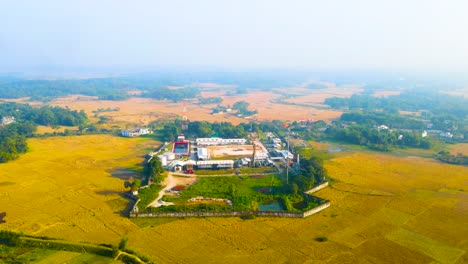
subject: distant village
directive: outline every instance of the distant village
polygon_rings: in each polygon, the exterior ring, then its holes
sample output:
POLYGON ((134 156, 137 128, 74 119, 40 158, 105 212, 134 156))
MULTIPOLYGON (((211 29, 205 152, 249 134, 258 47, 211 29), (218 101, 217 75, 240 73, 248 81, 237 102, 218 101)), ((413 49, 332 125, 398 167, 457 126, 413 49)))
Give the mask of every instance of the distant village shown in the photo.
POLYGON ((3 126, 14 123, 16 122, 15 117, 11 116, 6 116, 8 117, 2 117, 0 124, 1 125, 3 126))

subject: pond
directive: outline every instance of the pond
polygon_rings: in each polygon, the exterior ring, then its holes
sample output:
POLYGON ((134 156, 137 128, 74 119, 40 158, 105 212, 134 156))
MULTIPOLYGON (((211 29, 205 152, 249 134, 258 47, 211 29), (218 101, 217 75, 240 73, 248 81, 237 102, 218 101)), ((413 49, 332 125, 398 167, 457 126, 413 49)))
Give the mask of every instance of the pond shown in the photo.
POLYGON ((343 150, 342 148, 338 147, 331 147, 330 149, 329 147, 327 151, 330 153, 342 152, 343 150))
POLYGON ((276 200, 275 200, 259 204, 259 207, 260 211, 281 211, 286 209, 276 200))

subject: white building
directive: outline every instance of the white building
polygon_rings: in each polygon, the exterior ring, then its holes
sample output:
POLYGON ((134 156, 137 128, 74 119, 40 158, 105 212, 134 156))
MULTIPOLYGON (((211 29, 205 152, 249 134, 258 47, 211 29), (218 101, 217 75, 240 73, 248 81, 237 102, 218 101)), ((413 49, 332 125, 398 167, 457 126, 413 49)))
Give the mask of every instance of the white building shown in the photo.
POLYGON ((123 130, 121 131, 121 135, 127 137, 136 137, 142 135, 150 134, 152 132, 147 128, 138 128, 134 130, 123 130))
POLYGON ((269 158, 268 154, 264 152, 258 152, 256 153, 255 154, 255 160, 264 160, 269 158))
POLYGON ((197 151, 197 155, 199 160, 209 160, 210 158, 209 152, 207 148, 198 148, 197 151))
POLYGON ((214 137, 215 138, 198 138, 196 139, 197 145, 202 146, 207 146, 226 145, 236 144, 241 145, 246 144, 246 139, 240 138, 236 138, 226 139, 214 137))
POLYGON ((423 131, 421 136, 423 137, 421 138, 427 137, 428 134, 426 130, 423 131))
POLYGON ((453 136, 453 134, 449 132, 443 132, 439 134, 441 135, 439 136, 447 138, 452 138, 453 136))
POLYGON ((283 158, 288 159, 293 159, 294 157, 294 155, 290 152, 286 150, 284 150, 280 151, 280 152, 283 157, 283 158))
POLYGON ((11 116, 5 117, 7 116, 3 117, 2 116, 1 122, 0 124, 3 125, 7 125, 15 122, 15 117, 11 116))
POLYGON ((133 137, 140 136, 140 134, 138 132, 129 130, 122 130, 121 133, 122 136, 127 137, 133 137))
POLYGON ((233 168, 234 166, 234 161, 232 160, 208 160, 206 161, 197 161, 197 167, 200 169, 216 169, 233 168))

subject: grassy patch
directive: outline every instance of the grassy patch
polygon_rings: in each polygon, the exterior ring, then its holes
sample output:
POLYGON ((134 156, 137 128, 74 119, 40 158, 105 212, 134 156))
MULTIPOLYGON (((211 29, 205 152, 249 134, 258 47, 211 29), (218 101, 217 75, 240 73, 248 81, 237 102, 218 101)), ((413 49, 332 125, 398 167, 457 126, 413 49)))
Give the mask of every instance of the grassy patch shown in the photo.
POLYGON ((138 202, 138 207, 143 210, 145 208, 158 197, 159 191, 163 188, 161 185, 153 184, 146 188, 143 188, 139 190, 139 192, 138 196, 140 200, 139 204, 138 202))

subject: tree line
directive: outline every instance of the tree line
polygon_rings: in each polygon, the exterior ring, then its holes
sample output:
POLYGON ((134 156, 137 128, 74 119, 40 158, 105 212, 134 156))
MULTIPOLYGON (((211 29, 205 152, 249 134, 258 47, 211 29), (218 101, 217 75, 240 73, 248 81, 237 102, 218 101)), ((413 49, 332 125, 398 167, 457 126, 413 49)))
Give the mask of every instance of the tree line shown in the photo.
POLYGON ((354 94, 350 97, 346 98, 334 97, 325 99, 325 103, 333 108, 364 109, 368 110, 383 109, 396 109, 408 111, 429 110, 434 113, 443 113, 450 114, 462 117, 468 115, 468 109, 465 107, 468 101, 468 100, 462 97, 449 95, 428 90, 417 90, 415 89, 402 92, 402 94, 385 97, 377 97, 364 94, 365 95, 354 94))
POLYGON ((59 125, 70 126, 82 125, 88 121, 86 114, 82 110, 80 112, 58 107, 52 107, 46 106, 39 108, 34 108, 28 105, 12 103, 0 104, 0 118, 10 116, 15 117, 16 122, 11 124, 0 126, 0 163, 6 162, 18 158, 21 153, 25 153, 27 149, 26 137, 31 137, 36 130, 38 125, 48 125, 55 126, 59 125))

